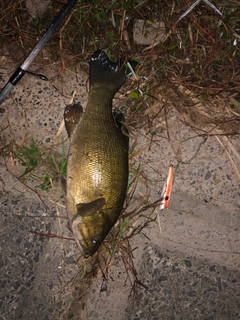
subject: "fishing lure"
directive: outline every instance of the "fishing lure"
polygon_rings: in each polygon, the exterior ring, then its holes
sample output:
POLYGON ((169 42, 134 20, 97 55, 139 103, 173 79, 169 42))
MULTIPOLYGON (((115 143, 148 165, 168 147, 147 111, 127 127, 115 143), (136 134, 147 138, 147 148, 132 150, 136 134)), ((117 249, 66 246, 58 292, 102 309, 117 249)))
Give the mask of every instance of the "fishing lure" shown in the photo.
POLYGON ((174 169, 172 165, 169 167, 169 171, 168 176, 163 188, 162 194, 162 198, 163 198, 162 202, 160 206, 160 210, 166 209, 168 207, 171 194, 172 187, 173 181, 173 177, 174 169))

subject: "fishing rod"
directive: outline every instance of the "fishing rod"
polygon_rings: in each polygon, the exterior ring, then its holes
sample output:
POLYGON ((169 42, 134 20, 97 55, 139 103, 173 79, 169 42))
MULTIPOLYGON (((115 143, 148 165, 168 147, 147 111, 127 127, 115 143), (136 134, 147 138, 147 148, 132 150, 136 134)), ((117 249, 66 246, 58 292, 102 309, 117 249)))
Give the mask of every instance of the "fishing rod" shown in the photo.
POLYGON ((39 78, 43 80, 49 80, 45 76, 40 74, 36 74, 26 70, 52 35, 55 31, 60 25, 64 19, 70 12, 73 7, 77 1, 78 0, 69 0, 57 16, 39 41, 29 54, 25 60, 20 67, 18 67, 14 73, 13 73, 8 82, 5 86, 0 93, 0 105, 5 100, 7 96, 14 86, 18 83, 25 73, 30 74, 39 78))

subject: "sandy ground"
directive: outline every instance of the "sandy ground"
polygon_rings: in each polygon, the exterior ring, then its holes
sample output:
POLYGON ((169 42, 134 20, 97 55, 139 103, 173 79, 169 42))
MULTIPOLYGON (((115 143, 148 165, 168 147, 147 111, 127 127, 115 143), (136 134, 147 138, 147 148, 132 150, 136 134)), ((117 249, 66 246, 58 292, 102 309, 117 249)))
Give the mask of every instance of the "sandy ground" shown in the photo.
MULTIPOLYGON (((14 171, 11 165, 9 150, 4 148, 5 156, 1 157, 0 170, 1 188, 0 241, 0 319, 8 320, 17 319, 120 319, 206 319, 240 319, 240 210, 239 183, 225 152, 215 137, 210 137, 204 142, 202 137, 198 137, 193 130, 185 125, 176 110, 170 106, 168 114, 169 140, 167 136, 165 118, 158 117, 151 123, 151 128, 131 129, 131 144, 137 140, 137 149, 141 150, 140 154, 131 161, 131 170, 136 169, 140 164, 142 175, 134 197, 142 200, 147 194, 151 201, 158 200, 170 163, 176 168, 174 186, 169 208, 158 213, 160 223, 152 222, 144 231, 145 237, 137 235, 132 239, 133 256, 139 283, 134 282, 135 278, 125 268, 119 255, 108 272, 107 281, 100 278, 93 279, 90 288, 84 292, 85 300, 83 305, 83 292, 77 289, 83 284, 83 280, 78 278, 79 254, 74 242, 53 238, 42 237, 31 232, 55 233, 70 237, 66 218, 56 219, 56 215, 66 216, 65 202, 58 179, 53 182, 53 190, 48 193, 41 192, 37 194, 17 179, 23 170, 21 164, 16 160, 14 171), (149 131, 156 133, 152 139, 149 131)), ((62 121, 65 105, 69 103, 72 91, 76 90, 76 100, 86 104, 87 98, 86 86, 87 74, 80 69, 77 74, 68 69, 60 70, 60 66, 52 64, 42 70, 33 64, 31 70, 46 74, 50 80, 45 82, 26 75, 1 106, 1 148, 13 143, 30 145, 32 139, 41 144, 43 150, 51 150, 55 154, 61 154, 62 141, 67 151, 68 143, 66 133, 64 129, 59 138, 59 144, 53 148, 52 144, 62 121)), ((0 68, 0 82, 2 87, 17 66, 2 60, 0 68)), ((232 137, 231 142, 240 154, 239 137, 232 137)), ((228 150, 240 169, 240 165, 232 152, 228 150)), ((32 186, 27 180, 26 184, 32 186)))

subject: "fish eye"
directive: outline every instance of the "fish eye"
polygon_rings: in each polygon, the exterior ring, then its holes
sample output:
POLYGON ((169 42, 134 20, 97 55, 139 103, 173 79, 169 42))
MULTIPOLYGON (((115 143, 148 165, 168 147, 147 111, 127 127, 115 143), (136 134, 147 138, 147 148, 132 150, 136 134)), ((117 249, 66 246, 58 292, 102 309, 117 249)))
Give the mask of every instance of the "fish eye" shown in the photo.
POLYGON ((95 237, 92 241, 92 242, 95 246, 98 242, 96 238, 95 237))

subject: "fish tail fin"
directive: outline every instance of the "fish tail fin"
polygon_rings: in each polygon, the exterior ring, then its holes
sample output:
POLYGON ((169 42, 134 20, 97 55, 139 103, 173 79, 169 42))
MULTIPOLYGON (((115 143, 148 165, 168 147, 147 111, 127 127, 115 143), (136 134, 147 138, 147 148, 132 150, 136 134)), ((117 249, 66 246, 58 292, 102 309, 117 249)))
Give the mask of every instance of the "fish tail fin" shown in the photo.
MULTIPOLYGON (((115 93, 116 93, 132 74, 132 72, 128 66, 124 64, 124 60, 119 60, 115 62, 110 61, 108 57, 104 51, 98 50, 91 56, 90 67, 90 86, 97 84, 102 84, 106 85, 106 83, 113 86, 115 93)), ((129 60, 129 62, 133 70, 134 70, 137 65, 136 61, 129 60)))

